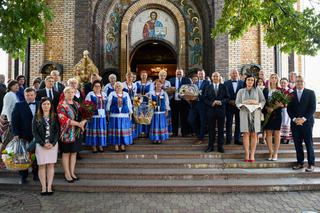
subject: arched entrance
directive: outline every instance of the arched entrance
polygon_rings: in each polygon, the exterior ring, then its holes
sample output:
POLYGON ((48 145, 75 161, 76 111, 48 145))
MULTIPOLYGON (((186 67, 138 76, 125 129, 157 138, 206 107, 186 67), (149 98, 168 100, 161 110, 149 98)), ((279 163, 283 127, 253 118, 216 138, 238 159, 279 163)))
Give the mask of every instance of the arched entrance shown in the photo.
POLYGON ((148 71, 148 76, 154 79, 158 78, 158 73, 162 70, 166 70, 168 74, 168 78, 175 75, 175 71, 177 67, 177 57, 176 50, 169 44, 163 41, 155 40, 148 40, 150 41, 145 41, 137 45, 133 50, 130 55, 130 65, 131 71, 137 72, 138 77, 142 69, 148 71))

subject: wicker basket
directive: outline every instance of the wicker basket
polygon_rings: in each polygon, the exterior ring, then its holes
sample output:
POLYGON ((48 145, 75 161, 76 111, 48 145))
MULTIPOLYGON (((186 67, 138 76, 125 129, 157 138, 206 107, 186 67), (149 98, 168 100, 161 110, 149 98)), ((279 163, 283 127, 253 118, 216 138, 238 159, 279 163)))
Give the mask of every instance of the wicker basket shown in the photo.
POLYGON ((197 86, 196 86, 192 84, 187 84, 189 85, 183 85, 179 90, 179 96, 185 100, 189 101, 193 101, 198 99, 199 94, 199 90, 198 90, 197 86))
POLYGON ((13 158, 6 154, 3 154, 2 156, 2 160, 4 163, 6 167, 6 169, 15 171, 26 170, 30 167, 31 167, 32 162, 31 161, 27 163, 14 163, 12 159, 13 158))
POLYGON ((152 103, 149 98, 147 103, 139 101, 140 99, 135 98, 134 100, 133 115, 134 118, 136 123, 139 124, 150 125, 154 112, 153 108, 152 107, 152 103))

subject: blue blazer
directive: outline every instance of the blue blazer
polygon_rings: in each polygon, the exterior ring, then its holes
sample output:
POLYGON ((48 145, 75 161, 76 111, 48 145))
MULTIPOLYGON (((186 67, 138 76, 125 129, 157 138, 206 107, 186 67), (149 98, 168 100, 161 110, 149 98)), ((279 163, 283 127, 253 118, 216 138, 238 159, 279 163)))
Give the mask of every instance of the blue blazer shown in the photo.
MULTIPOLYGON (((16 103, 12 113, 12 132, 14 136, 17 136, 30 142, 33 138, 32 129, 32 124, 33 116, 29 106, 27 102, 23 101, 21 102, 16 103)), ((39 106, 39 102, 36 102, 36 110, 37 112, 39 106)))
POLYGON ((244 87, 244 81, 240 80, 238 81, 238 85, 236 90, 236 94, 234 91, 232 83, 232 80, 228 80, 224 82, 224 84, 226 87, 228 91, 230 98, 230 100, 236 100, 236 98, 238 91, 244 87))
MULTIPOLYGON (((181 82, 179 86, 179 88, 175 88, 178 90, 182 85, 188 84, 191 84, 191 80, 189 78, 183 77, 182 76, 181 82)), ((176 77, 172 77, 174 78, 169 79, 169 81, 172 87, 175 87, 176 81, 176 77)))
MULTIPOLYGON (((309 125, 313 126, 314 122, 314 114, 316 110, 316 98, 315 94, 313 90, 305 89, 304 89, 299 103, 298 99, 297 94, 296 88, 293 93, 293 97, 287 107, 287 111, 291 119, 300 117, 304 117, 307 119, 304 125, 309 125)), ((297 125, 295 123, 291 121, 291 125, 293 126, 297 125)))

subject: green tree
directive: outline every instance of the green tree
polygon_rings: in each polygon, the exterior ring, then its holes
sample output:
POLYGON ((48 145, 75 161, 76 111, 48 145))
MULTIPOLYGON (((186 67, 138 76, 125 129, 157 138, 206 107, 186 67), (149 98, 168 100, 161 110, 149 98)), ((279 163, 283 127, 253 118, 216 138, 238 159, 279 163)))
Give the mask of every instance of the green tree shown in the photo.
MULTIPOLYGON (((305 55, 316 55, 320 47, 320 16, 316 11, 314 7, 304 9, 303 11, 298 11, 294 8, 298 0, 225 0, 225 2, 222 14, 211 34, 212 38, 216 38, 220 34, 228 34, 232 40, 236 40, 242 37, 245 32, 251 27, 256 26, 261 26, 265 33, 264 39, 269 47, 279 45, 282 51, 289 53, 294 51, 298 54, 305 55)), ((320 3, 318 0, 308 0, 314 6, 320 3)))
POLYGON ((53 16, 50 10, 46 4, 44 0, 0 0, 0 47, 5 51, 10 54, 15 58, 19 58, 22 60, 24 59, 25 51, 29 38, 33 41, 39 42, 43 42, 45 39, 45 21, 52 21, 53 16))

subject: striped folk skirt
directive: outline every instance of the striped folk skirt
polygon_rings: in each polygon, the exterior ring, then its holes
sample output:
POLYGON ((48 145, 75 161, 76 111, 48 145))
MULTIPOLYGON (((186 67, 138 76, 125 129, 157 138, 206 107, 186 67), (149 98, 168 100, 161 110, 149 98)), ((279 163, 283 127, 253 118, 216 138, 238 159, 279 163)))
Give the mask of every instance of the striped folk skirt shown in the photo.
POLYGON ((108 144, 113 145, 128 145, 132 144, 133 140, 132 134, 132 130, 131 125, 132 127, 131 121, 129 117, 129 114, 121 114, 123 113, 117 114, 111 113, 110 115, 108 127, 108 144))
POLYGON ((281 125, 280 134, 281 138, 283 138, 285 140, 290 140, 292 139, 292 135, 290 123, 291 121, 289 116, 287 112, 287 108, 283 108, 281 114, 282 112, 282 121, 281 125))
POLYGON ((155 112, 152 119, 149 132, 149 139, 152 141, 164 141, 168 139, 169 139, 168 127, 167 118, 165 115, 165 112, 155 112))
POLYGON ((107 126, 106 117, 95 117, 95 116, 89 121, 88 121, 86 129, 86 145, 89 146, 107 146, 107 126))

